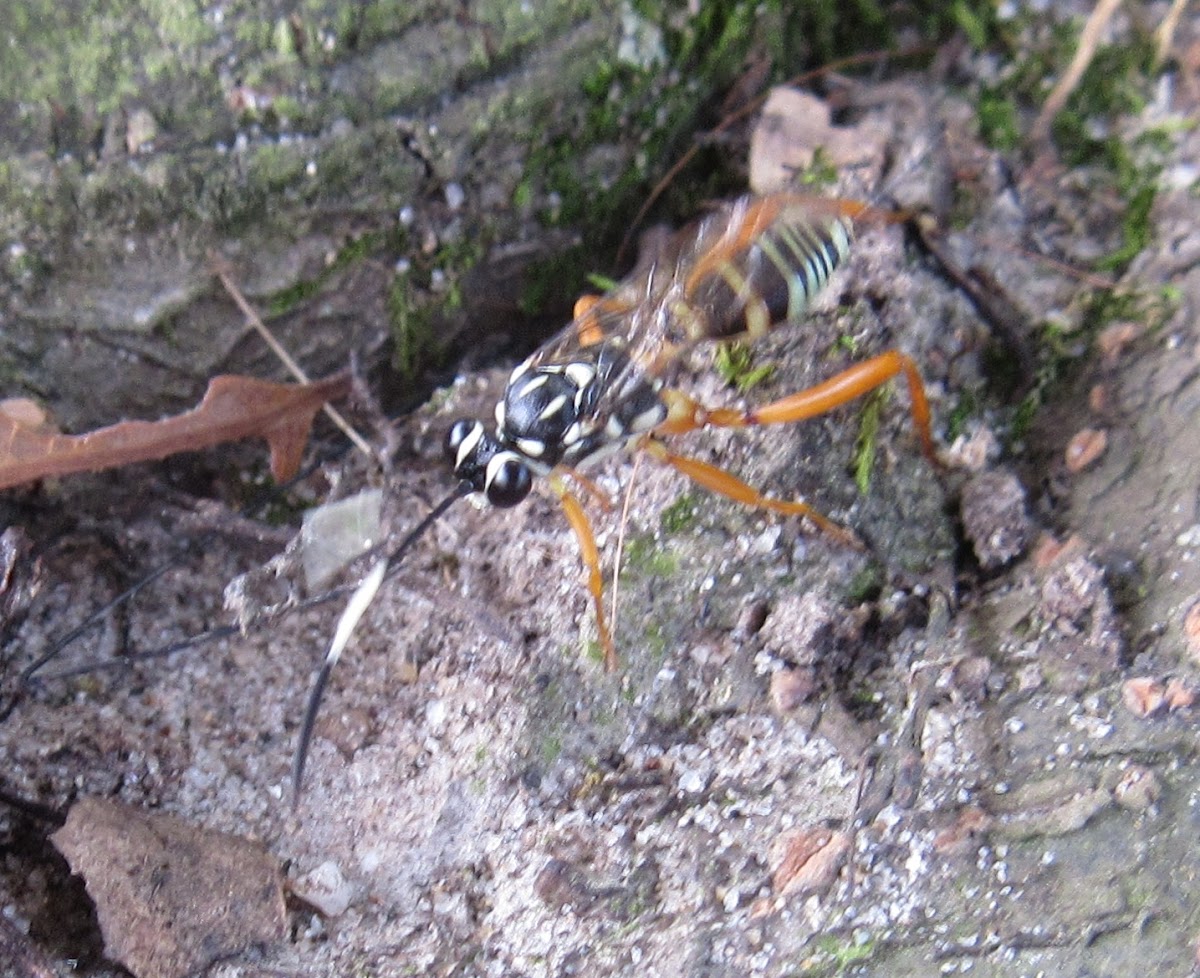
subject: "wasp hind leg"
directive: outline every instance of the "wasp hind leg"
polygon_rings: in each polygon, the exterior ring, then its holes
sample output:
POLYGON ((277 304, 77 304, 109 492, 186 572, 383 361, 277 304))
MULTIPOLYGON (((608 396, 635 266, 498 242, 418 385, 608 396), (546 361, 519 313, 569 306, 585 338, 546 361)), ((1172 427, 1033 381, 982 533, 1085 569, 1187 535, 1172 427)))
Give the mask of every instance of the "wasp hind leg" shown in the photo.
POLYGON ((657 440, 647 438, 642 447, 651 457, 672 467, 702 487, 753 508, 765 509, 786 515, 801 516, 811 521, 823 532, 843 545, 859 550, 865 549, 864 544, 854 533, 826 517, 813 507, 801 501, 782 500, 765 495, 726 470, 699 460, 672 452, 657 440))
POLYGON ((915 363, 909 356, 898 351, 888 351, 851 367, 823 382, 756 409, 742 410, 729 408, 707 409, 680 391, 663 392, 669 411, 667 420, 655 430, 656 435, 679 434, 705 427, 743 427, 791 423, 822 415, 865 395, 900 374, 904 374, 909 387, 912 417, 924 454, 933 464, 938 465, 931 431, 929 406, 923 383, 915 363))
MULTIPOLYGON (((672 390, 663 393, 669 411, 667 420, 654 431, 655 436, 678 434, 706 427, 744 427, 792 423, 825 414, 870 392, 902 373, 908 382, 913 422, 926 457, 937 466, 930 422, 930 411, 923 383, 913 359, 898 351, 889 351, 855 365, 823 382, 756 409, 742 410, 728 408, 708 409, 680 391, 672 390)), ((862 549, 862 543, 854 534, 830 520, 805 502, 780 500, 765 495, 727 471, 696 459, 674 453, 654 437, 645 439, 643 447, 652 457, 669 465, 703 487, 749 506, 807 518, 828 535, 847 545, 862 549)))

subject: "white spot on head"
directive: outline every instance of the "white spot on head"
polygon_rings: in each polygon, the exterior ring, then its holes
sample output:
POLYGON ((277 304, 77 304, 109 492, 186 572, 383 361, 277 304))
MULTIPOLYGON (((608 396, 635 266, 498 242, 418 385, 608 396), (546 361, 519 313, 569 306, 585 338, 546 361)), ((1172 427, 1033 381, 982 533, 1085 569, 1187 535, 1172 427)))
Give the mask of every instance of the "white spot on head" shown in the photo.
POLYGON ((507 385, 511 387, 530 369, 528 359, 517 366, 512 372, 507 385))
POLYGON ((545 453, 545 446, 543 442, 533 439, 520 439, 516 441, 516 445, 520 452, 531 458, 539 458, 545 453))
POLYGON ((484 433, 483 425, 476 420, 467 435, 463 439, 458 448, 456 455, 455 470, 461 467, 466 459, 475 452, 484 433))
POLYGON ((519 456, 512 452, 508 451, 500 451, 490 459, 485 470, 485 479, 484 486, 485 492, 490 487, 497 477, 505 464, 512 460, 521 461, 519 456))

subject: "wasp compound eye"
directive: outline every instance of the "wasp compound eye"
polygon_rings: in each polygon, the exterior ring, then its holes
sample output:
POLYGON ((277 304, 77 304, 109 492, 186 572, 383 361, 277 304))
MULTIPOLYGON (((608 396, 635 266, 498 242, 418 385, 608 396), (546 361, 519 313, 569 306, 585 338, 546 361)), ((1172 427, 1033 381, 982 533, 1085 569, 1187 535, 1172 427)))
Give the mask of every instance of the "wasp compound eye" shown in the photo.
POLYGON ((515 506, 525 499, 532 487, 532 474, 527 464, 512 452, 503 452, 492 458, 488 464, 485 485, 487 499, 494 507, 505 508, 515 506))
POLYGON ((456 469, 461 462, 460 450, 469 440, 476 442, 482 433, 482 423, 468 419, 460 419, 453 424, 447 434, 444 445, 444 452, 447 459, 456 469))

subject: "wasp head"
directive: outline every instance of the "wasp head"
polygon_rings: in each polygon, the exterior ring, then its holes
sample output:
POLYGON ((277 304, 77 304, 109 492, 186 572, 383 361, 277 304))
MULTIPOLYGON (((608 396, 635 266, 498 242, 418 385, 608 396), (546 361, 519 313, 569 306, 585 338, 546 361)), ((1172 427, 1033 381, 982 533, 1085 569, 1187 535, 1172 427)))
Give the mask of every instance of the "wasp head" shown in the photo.
POLYGON ((532 473, 525 459, 517 453, 505 447, 497 436, 488 432, 481 421, 463 419, 454 423, 447 434, 445 452, 456 477, 470 484, 474 491, 483 492, 491 504, 503 508, 515 506, 526 498, 532 488, 532 473))

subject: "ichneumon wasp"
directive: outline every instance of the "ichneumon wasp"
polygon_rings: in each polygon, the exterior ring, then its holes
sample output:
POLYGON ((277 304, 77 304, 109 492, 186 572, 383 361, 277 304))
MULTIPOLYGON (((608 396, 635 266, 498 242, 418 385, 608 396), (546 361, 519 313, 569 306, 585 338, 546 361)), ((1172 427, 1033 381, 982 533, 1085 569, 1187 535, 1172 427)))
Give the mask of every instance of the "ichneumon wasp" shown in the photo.
POLYGON ((387 559, 376 564, 349 601, 309 695, 293 767, 293 798, 298 801, 306 757, 323 691, 355 625, 379 587, 414 541, 460 497, 476 492, 497 508, 516 506, 531 493, 535 476, 544 477, 560 501, 580 548, 607 669, 617 668, 615 643, 604 616, 604 592, 598 545, 589 520, 568 479, 593 488, 579 470, 627 447, 679 471, 700 486, 749 506, 807 518, 829 536, 855 547, 858 539, 805 502, 768 497, 726 470, 668 449, 664 438, 704 428, 738 428, 789 423, 819 416, 862 396, 902 373, 908 383, 911 413, 925 457, 936 463, 927 397, 917 366, 908 355, 893 349, 851 366, 825 381, 755 409, 707 408, 682 391, 668 386, 671 370, 686 350, 702 341, 762 336, 780 325, 797 322, 849 252, 856 221, 897 219, 866 204, 782 192, 761 197, 744 197, 718 210, 676 236, 671 247, 601 297, 585 297, 577 302, 572 322, 515 368, 495 409, 494 431, 477 418, 455 421, 445 437, 445 453, 460 486, 438 504, 387 559))
MULTIPOLYGON (((858 538, 803 501, 766 496, 726 470, 668 449, 667 437, 706 428, 738 428, 784 424, 824 415, 903 374, 909 387, 911 415, 925 456, 935 460, 928 403, 916 363, 897 349, 881 353, 814 385, 755 409, 709 408, 669 383, 683 353, 703 341, 762 336, 780 326, 797 322, 848 254, 857 221, 896 221, 896 216, 860 203, 782 192, 764 197, 745 197, 723 207, 676 235, 664 250, 603 296, 580 299, 572 322, 514 369, 495 410, 495 428, 469 418, 453 423, 445 438, 445 452, 459 484, 384 558, 380 558, 351 597, 311 689, 299 735, 293 771, 296 798, 323 691, 354 626, 383 580, 392 575, 415 542, 460 498, 475 492, 497 507, 516 506, 529 495, 536 477, 544 477, 561 503, 580 548, 607 668, 617 667, 616 644, 605 620, 599 550, 589 519, 568 480, 593 489, 581 470, 620 450, 630 449, 669 466, 704 488, 749 506, 807 518, 830 537, 854 547, 858 538)), ((238 629, 227 626, 133 658, 156 657, 238 629)), ((308 607, 351 592, 343 588, 302 602, 308 607)), ((23 673, 26 680, 47 660, 45 656, 23 673)))
POLYGON ((826 413, 903 374, 909 385, 912 417, 926 457, 934 459, 928 402, 916 365, 908 355, 892 350, 857 364, 819 384, 756 409, 707 408, 683 392, 666 386, 670 369, 684 350, 698 342, 744 335, 752 339, 799 318, 848 253, 856 221, 878 213, 865 204, 784 193, 743 198, 711 214, 677 238, 674 255, 652 263, 602 297, 586 297, 577 302, 574 321, 515 369, 497 406, 494 432, 478 420, 460 420, 449 431, 445 447, 456 476, 498 508, 517 505, 530 493, 535 475, 547 477, 576 535, 586 568, 607 667, 617 666, 614 642, 604 618, 602 578, 594 534, 580 501, 566 483, 579 469, 627 446, 668 465, 707 489, 753 507, 808 518, 825 532, 851 545, 855 538, 806 503, 767 497, 727 471, 667 449, 664 437, 708 427, 741 427, 790 423, 826 413))

